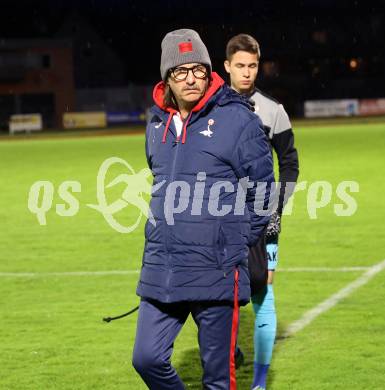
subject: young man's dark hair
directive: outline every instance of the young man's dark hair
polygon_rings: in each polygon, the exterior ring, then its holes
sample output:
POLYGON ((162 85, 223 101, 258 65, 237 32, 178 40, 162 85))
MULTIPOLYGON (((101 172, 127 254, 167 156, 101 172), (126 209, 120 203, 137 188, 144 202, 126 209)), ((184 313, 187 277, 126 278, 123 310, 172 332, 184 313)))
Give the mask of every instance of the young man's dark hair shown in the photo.
POLYGON ((226 56, 227 60, 231 60, 232 56, 239 51, 243 51, 255 54, 257 54, 257 59, 260 60, 260 47, 258 43, 255 38, 247 34, 238 34, 229 40, 226 47, 226 56))

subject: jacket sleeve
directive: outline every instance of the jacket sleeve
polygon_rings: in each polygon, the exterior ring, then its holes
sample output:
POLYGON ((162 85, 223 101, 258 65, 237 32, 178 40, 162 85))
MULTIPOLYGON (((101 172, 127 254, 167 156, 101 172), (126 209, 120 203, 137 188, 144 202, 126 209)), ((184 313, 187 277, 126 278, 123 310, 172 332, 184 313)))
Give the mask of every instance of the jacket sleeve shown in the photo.
POLYGON ((270 220, 270 215, 261 215, 267 213, 260 213, 254 208, 256 197, 263 199, 258 199, 266 206, 269 200, 270 190, 271 185, 274 181, 273 164, 271 152, 267 138, 264 132, 262 123, 258 116, 255 116, 244 128, 234 148, 231 162, 238 179, 248 178, 251 188, 247 188, 246 199, 247 207, 250 215, 251 229, 249 240, 249 246, 255 245, 262 234, 264 229, 270 220), (257 183, 263 187, 262 183, 266 184, 266 190, 261 191, 257 190, 257 183))
POLYGON ((294 189, 294 184, 297 180, 299 172, 298 154, 294 144, 294 136, 288 116, 282 105, 279 105, 276 119, 271 140, 272 146, 277 156, 279 167, 279 181, 281 184, 278 209, 279 214, 282 214, 285 204, 291 195, 294 189))
POLYGON ((146 127, 145 142, 145 153, 148 166, 152 171, 152 166, 150 154, 149 147, 149 142, 151 127, 151 122, 149 121, 146 127))

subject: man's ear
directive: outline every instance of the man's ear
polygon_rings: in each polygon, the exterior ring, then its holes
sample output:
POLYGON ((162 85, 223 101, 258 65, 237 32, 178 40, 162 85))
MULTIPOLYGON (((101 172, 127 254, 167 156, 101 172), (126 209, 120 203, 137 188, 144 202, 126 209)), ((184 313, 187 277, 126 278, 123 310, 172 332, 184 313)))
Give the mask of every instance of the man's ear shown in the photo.
POLYGON ((227 60, 224 61, 224 66, 227 73, 230 74, 230 62, 227 60))

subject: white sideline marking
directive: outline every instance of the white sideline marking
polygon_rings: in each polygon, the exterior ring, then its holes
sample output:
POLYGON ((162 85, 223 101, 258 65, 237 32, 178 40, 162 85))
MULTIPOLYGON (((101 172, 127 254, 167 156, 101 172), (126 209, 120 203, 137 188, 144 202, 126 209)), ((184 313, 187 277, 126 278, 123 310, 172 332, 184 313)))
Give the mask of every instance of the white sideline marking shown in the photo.
POLYGON ((0 277, 39 277, 62 276, 97 276, 120 275, 124 275, 137 274, 141 271, 137 270, 114 270, 110 271, 88 271, 66 272, 50 272, 42 273, 36 272, 38 273, 30 272, 0 272, 0 277))
POLYGON ((280 272, 352 272, 369 270, 370 268, 371 267, 362 266, 359 266, 355 267, 338 267, 340 268, 334 267, 300 267, 282 268, 278 268, 277 271, 280 272))
MULTIPOLYGON (((89 271, 59 272, 0 272, 0 277, 40 277, 63 276, 98 276, 121 275, 127 275, 138 274, 141 270, 113 270, 109 271, 89 271)), ((277 269, 278 272, 353 272, 369 270, 371 267, 342 267, 338 268, 328 267, 302 267, 280 268, 277 269)))
POLYGON ((295 321, 288 326, 283 335, 283 337, 291 336, 303 329, 319 316, 335 306, 342 300, 346 298, 353 293, 353 292, 367 283, 377 274, 385 269, 385 259, 379 263, 371 267, 361 276, 331 296, 327 299, 305 313, 300 319, 295 321))

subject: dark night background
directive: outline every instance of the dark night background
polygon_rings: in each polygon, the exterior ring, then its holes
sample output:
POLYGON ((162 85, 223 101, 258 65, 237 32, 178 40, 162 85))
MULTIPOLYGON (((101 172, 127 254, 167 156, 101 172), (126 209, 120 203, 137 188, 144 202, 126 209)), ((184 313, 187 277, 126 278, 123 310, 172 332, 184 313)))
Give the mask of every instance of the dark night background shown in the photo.
POLYGON ((171 30, 184 27, 196 29, 209 49, 214 69, 224 77, 223 63, 226 43, 229 38, 238 33, 244 32, 255 36, 261 45, 262 55, 258 86, 283 102, 291 115, 301 115, 304 99, 341 98, 368 98, 385 96, 385 67, 384 44, 385 32, 384 1, 331 1, 327 0, 226 2, 217 0, 157 1, 88 0, 84 1, 15 1, 2 2, 0 17, 0 42, 9 39, 69 39, 73 43, 75 88, 103 88, 130 85, 152 85, 159 80, 160 42, 164 35, 171 30))

